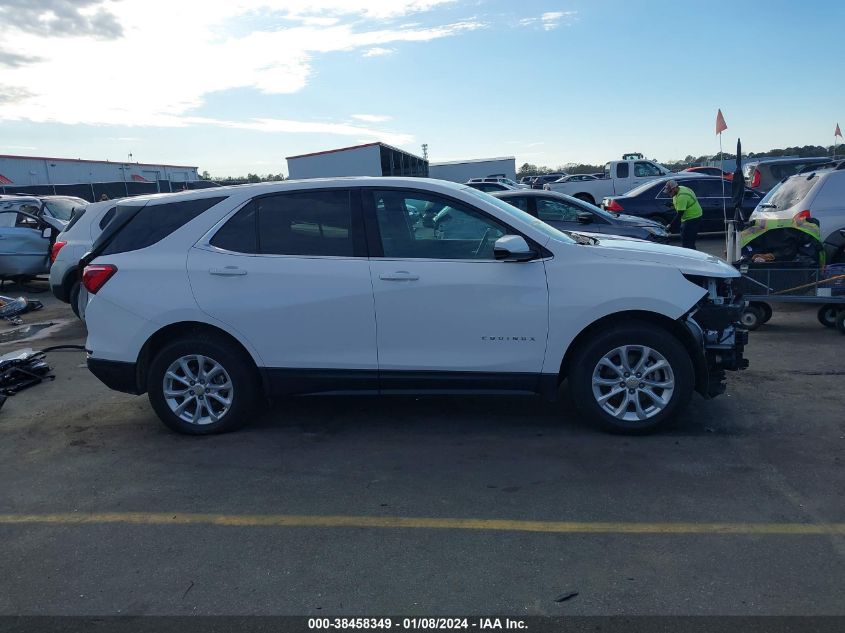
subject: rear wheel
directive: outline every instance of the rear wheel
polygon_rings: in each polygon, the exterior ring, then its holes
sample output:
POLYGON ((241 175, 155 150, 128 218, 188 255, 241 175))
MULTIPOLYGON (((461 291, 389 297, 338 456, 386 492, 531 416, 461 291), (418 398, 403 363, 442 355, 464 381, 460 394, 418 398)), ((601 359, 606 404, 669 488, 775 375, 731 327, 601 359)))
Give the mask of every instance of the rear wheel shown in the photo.
POLYGON ((826 327, 836 327, 837 307, 835 304, 825 304, 818 309, 817 317, 819 322, 826 327))
POLYGON ((630 434, 641 434, 653 432, 666 425, 689 402, 694 386, 694 370, 688 351, 676 338, 664 329, 646 322, 633 322, 620 326, 609 327, 596 333, 578 347, 568 367, 569 385, 573 400, 581 413, 596 422, 607 431, 630 434))
POLYGON ((836 328, 841 334, 845 335, 845 310, 841 310, 837 313, 835 324, 836 328))
POLYGON ((574 197, 590 204, 595 205, 595 201, 593 197, 589 194, 585 193, 579 193, 574 195, 574 197))
POLYGON ((243 425, 249 418, 259 394, 257 377, 253 363, 241 349, 225 339, 198 334, 169 344, 156 354, 150 365, 147 383, 150 403, 164 424, 176 432, 193 435, 206 435, 231 431, 243 425))

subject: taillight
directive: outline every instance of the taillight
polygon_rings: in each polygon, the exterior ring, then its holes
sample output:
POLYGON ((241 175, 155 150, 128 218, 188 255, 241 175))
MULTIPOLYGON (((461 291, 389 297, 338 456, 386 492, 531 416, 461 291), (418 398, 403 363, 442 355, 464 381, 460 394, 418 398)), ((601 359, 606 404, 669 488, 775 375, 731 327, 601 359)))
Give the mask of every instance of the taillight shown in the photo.
POLYGON ((793 216, 793 222, 797 223, 802 221, 806 221, 811 218, 811 214, 809 210, 803 210, 793 216))
POLYGON ((62 241, 57 241, 52 245, 50 253, 50 260, 51 264, 55 262, 59 252, 68 242, 62 241))
POLYGON ((752 179, 750 186, 754 188, 759 187, 761 182, 761 174, 759 169, 755 169, 753 174, 752 179))
POLYGON ((103 264, 97 265, 93 264, 85 267, 82 278, 82 282, 87 291, 92 294, 96 294, 102 287, 117 271, 117 267, 110 264, 103 264))
POLYGON ((605 206, 605 210, 618 213, 623 211, 625 209, 615 200, 611 199, 609 203, 605 206))

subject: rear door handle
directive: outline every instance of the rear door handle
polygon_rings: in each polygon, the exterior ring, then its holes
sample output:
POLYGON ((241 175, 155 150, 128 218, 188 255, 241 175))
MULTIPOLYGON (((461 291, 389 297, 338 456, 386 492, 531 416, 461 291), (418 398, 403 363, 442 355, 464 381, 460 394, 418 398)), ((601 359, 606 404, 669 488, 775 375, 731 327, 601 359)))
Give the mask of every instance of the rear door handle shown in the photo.
POLYGON ((397 271, 393 273, 383 273, 379 275, 379 279, 387 281, 410 281, 419 280, 419 276, 410 273, 406 271, 397 271))
POLYGON ((247 274, 246 270, 235 267, 227 267, 223 268, 213 268, 209 269, 209 273, 213 275, 222 276, 242 276, 247 274))

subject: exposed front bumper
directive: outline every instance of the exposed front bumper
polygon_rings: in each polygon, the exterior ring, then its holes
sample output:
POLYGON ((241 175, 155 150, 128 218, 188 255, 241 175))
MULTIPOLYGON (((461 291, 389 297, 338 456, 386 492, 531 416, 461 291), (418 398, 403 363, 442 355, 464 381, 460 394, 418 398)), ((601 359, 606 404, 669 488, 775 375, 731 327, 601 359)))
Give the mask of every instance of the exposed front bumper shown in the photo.
POLYGON ((135 395, 139 395, 144 392, 138 386, 137 364, 133 363, 99 359, 93 358, 89 355, 87 359, 87 365, 89 370, 102 382, 111 389, 135 395))
POLYGON ((745 306, 743 300, 727 304, 704 303, 686 319, 687 326, 700 343, 702 350, 706 379, 699 390, 704 397, 714 397, 723 393, 726 388, 726 371, 744 370, 750 364, 743 354, 748 341, 748 331, 740 324, 739 319, 745 306))

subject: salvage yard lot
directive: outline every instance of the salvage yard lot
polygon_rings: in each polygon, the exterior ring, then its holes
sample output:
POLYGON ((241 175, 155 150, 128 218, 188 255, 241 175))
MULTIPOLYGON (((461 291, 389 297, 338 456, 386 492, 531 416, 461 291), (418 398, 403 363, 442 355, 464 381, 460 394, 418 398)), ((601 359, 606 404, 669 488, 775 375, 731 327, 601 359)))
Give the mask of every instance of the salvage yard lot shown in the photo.
MULTIPOLYGON (((729 375, 728 394, 707 403, 696 396, 676 428, 656 436, 633 438, 602 434, 576 417, 566 396, 555 404, 532 398, 480 397, 303 398, 279 401, 240 433, 194 438, 175 435, 160 424, 145 399, 109 391, 86 371, 82 352, 62 351, 48 355, 57 379, 10 398, 0 414, 0 614, 502 614, 845 614, 842 591, 845 580, 845 400, 842 357, 845 337, 818 324, 811 308, 776 309, 772 321, 750 336, 750 370, 729 375), (559 604, 554 598, 574 591, 579 595, 559 604)), ((84 342, 84 326, 74 322, 38 342, 4 344, 0 350, 84 342)), ((40 294, 48 308, 26 320, 70 318, 67 308, 40 294)))

